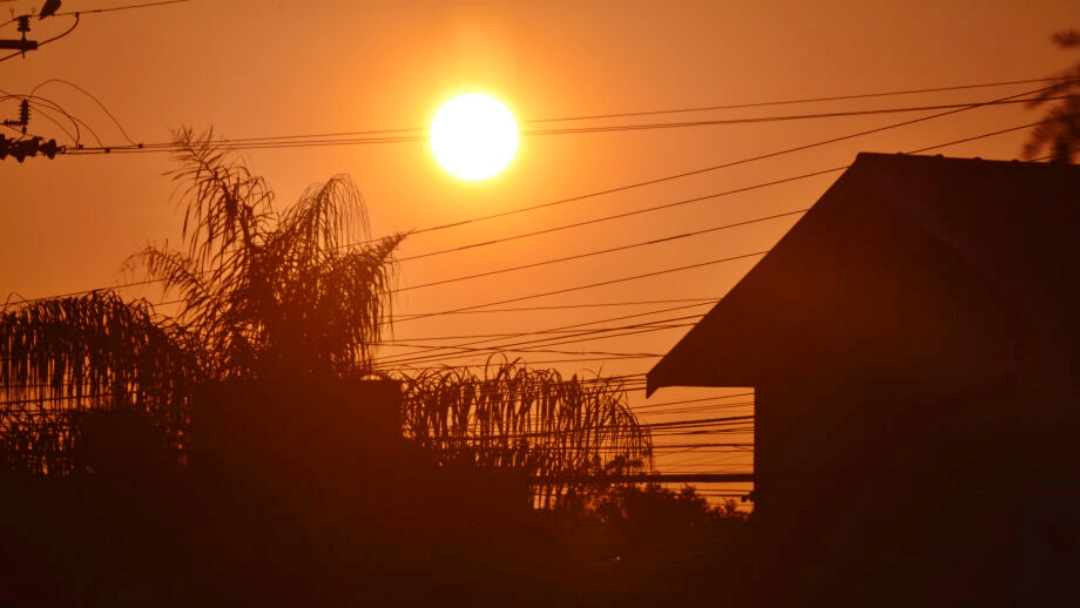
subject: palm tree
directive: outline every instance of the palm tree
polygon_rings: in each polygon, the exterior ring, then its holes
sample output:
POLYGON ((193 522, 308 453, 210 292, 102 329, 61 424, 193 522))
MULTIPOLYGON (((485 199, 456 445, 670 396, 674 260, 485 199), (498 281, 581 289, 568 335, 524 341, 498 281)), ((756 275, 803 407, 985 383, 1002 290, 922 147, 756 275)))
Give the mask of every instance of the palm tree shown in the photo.
MULTIPOLYGON (((1027 106, 1033 108, 1040 107, 1055 99, 1060 100, 1057 104, 1050 107, 1041 123, 1034 127, 1022 151, 1023 156, 1027 161, 1040 157, 1044 149, 1048 151, 1051 162, 1059 162, 1070 163, 1080 151, 1080 61, 1073 66, 1055 77, 1053 85, 1040 92, 1027 106)), ((1053 34, 1053 40, 1061 49, 1080 48, 1080 30, 1067 30, 1053 34)))
POLYGON ((198 378, 198 370, 190 353, 191 341, 182 328, 156 316, 146 301, 124 302, 113 292, 96 291, 85 295, 33 302, 0 311, 0 435, 0 468, 28 473, 66 474, 74 471, 73 448, 78 439, 80 414, 92 410, 144 412, 154 423, 166 448, 180 449, 184 443, 190 387, 198 378))
POLYGON ((171 175, 187 187, 178 190, 185 211, 183 229, 186 251, 150 247, 127 260, 127 268, 145 267, 151 277, 163 281, 165 294, 180 297, 175 316, 158 315, 146 301, 126 302, 109 291, 6 306, 0 313, 0 446, 10 462, 36 472, 71 472, 70 449, 78 430, 72 427, 74 412, 98 409, 139 411, 151 417, 173 447, 183 450, 190 417, 187 407, 197 385, 234 379, 322 377, 356 377, 369 372, 383 326, 389 322, 389 297, 394 269, 392 255, 404 234, 370 242, 363 199, 350 179, 340 175, 307 190, 296 204, 281 214, 274 209, 272 193, 263 180, 213 140, 211 131, 199 136, 189 129, 177 133, 179 168, 171 175))
POLYGON ((529 368, 521 361, 488 361, 481 376, 465 368, 428 369, 404 379, 405 389, 403 420, 406 435, 425 447, 430 448, 443 466, 463 465, 484 470, 512 470, 530 476, 533 502, 548 508, 561 499, 602 490, 610 485, 606 480, 652 469, 652 441, 626 404, 625 392, 617 379, 564 378, 555 370, 529 368))
POLYGON ((389 297, 394 268, 392 254, 406 235, 400 234, 370 242, 365 207, 359 191, 347 176, 339 175, 304 192, 299 201, 281 215, 274 211, 272 194, 261 177, 252 175, 245 165, 213 142, 210 133, 200 137, 188 129, 179 133, 181 167, 172 177, 190 185, 180 195, 186 206, 183 235, 188 245, 186 253, 152 246, 129 260, 129 266, 144 265, 152 277, 163 280, 166 293, 180 295, 179 323, 193 333, 204 346, 203 366, 209 376, 219 379, 262 377, 279 373, 330 373, 338 375, 370 372, 374 349, 389 318, 389 297))

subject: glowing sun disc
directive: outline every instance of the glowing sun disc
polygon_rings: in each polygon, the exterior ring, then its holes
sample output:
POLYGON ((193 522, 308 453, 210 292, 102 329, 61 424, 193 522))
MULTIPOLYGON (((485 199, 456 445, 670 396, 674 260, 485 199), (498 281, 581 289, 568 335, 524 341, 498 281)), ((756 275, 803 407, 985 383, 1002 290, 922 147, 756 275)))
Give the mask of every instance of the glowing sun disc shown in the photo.
POLYGON ((436 114, 431 126, 430 143, 436 159, 445 170, 458 178, 475 181, 493 177, 504 170, 514 158, 518 145, 518 127, 513 115, 505 105, 489 95, 478 93, 471 93, 458 96, 445 103, 436 114))

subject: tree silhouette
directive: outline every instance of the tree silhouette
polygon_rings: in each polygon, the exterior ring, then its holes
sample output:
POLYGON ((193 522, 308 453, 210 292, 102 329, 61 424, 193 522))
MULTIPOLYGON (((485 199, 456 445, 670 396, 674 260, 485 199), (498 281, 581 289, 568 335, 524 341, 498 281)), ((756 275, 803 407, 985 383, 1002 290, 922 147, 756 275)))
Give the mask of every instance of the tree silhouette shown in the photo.
POLYGON ((0 312, 0 397, 0 466, 28 473, 64 474, 73 472, 72 447, 78 436, 73 424, 81 411, 90 410, 138 410, 149 415, 167 443, 177 449, 183 441, 190 385, 198 375, 189 352, 190 340, 182 329, 167 320, 155 317, 146 301, 124 302, 113 292, 97 291, 86 295, 33 302, 0 312))
POLYGON ((435 452, 444 466, 461 465, 483 469, 517 470, 531 477, 532 499, 544 506, 551 506, 559 499, 606 488, 604 478, 626 475, 652 468, 652 441, 625 403, 625 393, 617 381, 610 379, 563 378, 556 370, 530 369, 520 361, 488 361, 482 376, 461 368, 428 369, 405 379, 403 422, 406 435, 435 452))
POLYGON ((740 551, 748 546, 747 514, 738 510, 733 500, 713 506, 690 485, 676 491, 651 483, 643 486, 630 484, 613 488, 608 492, 565 502, 547 515, 546 535, 554 538, 564 552, 555 564, 557 576, 595 594, 591 605, 651 606, 676 596, 683 602, 702 600, 714 601, 719 592, 732 601, 735 597, 733 582, 740 584, 746 558, 740 551))
POLYGON ((246 166, 213 142, 209 132, 201 137, 186 129, 178 134, 181 168, 173 173, 174 179, 189 184, 180 197, 186 205, 183 234, 188 246, 186 253, 152 246, 130 259, 128 266, 144 265, 152 277, 164 280, 165 290, 181 296, 177 321, 202 343, 200 363, 209 376, 217 379, 248 378, 284 373, 313 373, 339 376, 369 372, 382 327, 389 320, 388 301, 393 271, 392 253, 406 235, 400 234, 369 242, 366 209, 359 191, 347 176, 339 175, 306 190, 298 202, 281 215, 273 209, 273 196, 262 177, 252 175, 246 166))
MULTIPOLYGON (((10 305, 0 316, 0 442, 9 466, 44 473, 73 472, 72 449, 79 436, 77 413, 92 410, 137 412, 148 416, 165 441, 179 456, 190 446, 194 395, 205 401, 208 383, 231 402, 244 401, 255 416, 271 394, 288 401, 320 400, 312 386, 339 386, 326 394, 341 402, 341 391, 370 374, 382 328, 390 322, 389 299, 394 269, 392 254, 405 235, 369 240, 364 202, 354 184, 343 175, 309 188, 291 208, 277 213, 268 184, 208 133, 177 132, 179 168, 172 173, 183 212, 184 250, 150 246, 125 261, 127 270, 143 270, 162 283, 165 299, 176 298, 174 315, 159 314, 146 301, 126 302, 111 292, 10 305)), ((405 394, 402 419, 405 435, 432 452, 442 467, 507 472, 529 479, 531 495, 545 505, 607 487, 611 479, 651 468, 651 441, 627 406, 621 384, 611 379, 562 378, 556 371, 531 369, 519 361, 488 364, 482 377, 459 369, 431 369, 404 378, 405 394)), ((142 428, 133 421, 118 418, 116 428, 142 428)), ((85 444, 107 446, 108 439, 97 438, 85 444)), ((109 428, 98 417, 91 428, 109 428)))
MULTIPOLYGON (((1022 151, 1023 157, 1027 160, 1032 160, 1040 156, 1044 149, 1048 151, 1052 162, 1071 162, 1080 151, 1080 61, 1070 68, 1054 77, 1054 85, 1040 92, 1027 106, 1031 108, 1040 108, 1056 98, 1058 103, 1049 107, 1044 117, 1045 121, 1034 127, 1022 151)), ((1053 34, 1053 41, 1063 49, 1080 48, 1080 31, 1071 29, 1053 34)))
POLYGON ((0 318, 0 441, 10 465, 40 472, 71 472, 67 455, 77 434, 70 413, 92 409, 131 410, 148 414, 174 447, 182 450, 190 421, 189 402, 196 384, 236 379, 308 377, 356 377, 368 372, 383 325, 389 321, 388 305, 393 269, 392 254, 404 234, 369 242, 366 212, 360 193, 348 178, 340 175, 308 189, 297 203, 281 214, 274 209, 271 189, 228 150, 213 142, 212 131, 199 136, 188 128, 177 133, 179 168, 171 175, 185 186, 177 191, 185 210, 183 229, 186 252, 151 246, 124 263, 130 269, 144 267, 152 278, 163 280, 165 294, 180 296, 176 316, 159 315, 146 301, 126 302, 108 291, 6 306, 0 318))

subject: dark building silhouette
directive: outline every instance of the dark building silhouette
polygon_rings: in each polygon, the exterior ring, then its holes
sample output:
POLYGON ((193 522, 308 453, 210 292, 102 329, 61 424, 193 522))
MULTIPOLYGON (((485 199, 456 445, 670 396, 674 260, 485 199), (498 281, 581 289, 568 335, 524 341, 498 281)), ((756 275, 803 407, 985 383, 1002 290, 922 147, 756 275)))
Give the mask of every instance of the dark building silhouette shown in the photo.
POLYGON ((864 153, 760 262, 648 374, 648 392, 667 386, 750 386, 756 390, 755 465, 755 518, 761 598, 765 605, 1048 605, 1053 597, 1076 597, 1070 580, 1080 560, 1080 414, 1077 386, 1077 267, 1080 260, 1080 166, 864 153))

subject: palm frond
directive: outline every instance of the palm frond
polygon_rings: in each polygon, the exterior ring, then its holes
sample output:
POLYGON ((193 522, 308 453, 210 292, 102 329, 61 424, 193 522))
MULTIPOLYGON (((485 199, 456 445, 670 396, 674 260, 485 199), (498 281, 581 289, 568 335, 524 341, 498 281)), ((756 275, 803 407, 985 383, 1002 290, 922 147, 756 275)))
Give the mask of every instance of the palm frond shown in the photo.
POLYGON ((525 472, 533 477, 533 499, 549 506, 562 497, 592 493, 609 485, 603 480, 652 468, 651 439, 627 406, 625 393, 618 382, 601 378, 585 382, 575 376, 566 381, 556 370, 530 369, 521 361, 490 359, 481 376, 462 369, 430 369, 406 378, 403 420, 407 436, 435 452, 445 465, 465 463, 483 469, 507 469, 525 472))
POLYGON ((243 256, 259 243, 269 225, 274 222, 273 194, 262 177, 255 175, 228 150, 215 143, 212 129, 200 135, 185 127, 174 135, 181 150, 174 155, 181 167, 168 173, 181 185, 174 194, 185 207, 182 233, 189 249, 188 254, 200 271, 213 266, 243 266, 243 256))
POLYGON ((139 411, 149 413, 175 445, 181 442, 186 426, 186 389, 198 377, 198 369, 176 327, 157 323, 147 302, 124 303, 114 292, 98 291, 82 296, 33 302, 0 313, 0 437, 10 457, 11 450, 31 450, 31 454, 21 460, 43 470, 62 471, 67 465, 61 459, 74 436, 70 423, 71 414, 94 409, 139 411))
POLYGON ((185 234, 189 252, 145 251, 142 260, 148 271, 178 290, 183 301, 180 321, 201 337, 217 357, 220 376, 234 378, 268 373, 321 371, 341 374, 369 370, 382 327, 388 321, 394 269, 392 254, 405 235, 368 242, 368 216, 362 196, 350 178, 340 175, 308 188, 297 203, 279 217, 273 210, 272 199, 263 181, 214 143, 211 132, 198 136, 187 130, 178 133, 181 166, 173 178, 191 183, 180 198, 186 203, 185 234))

